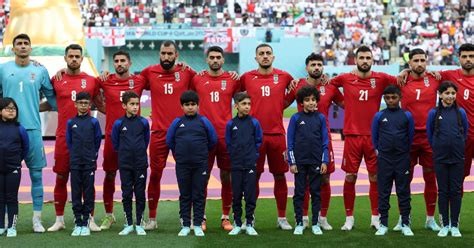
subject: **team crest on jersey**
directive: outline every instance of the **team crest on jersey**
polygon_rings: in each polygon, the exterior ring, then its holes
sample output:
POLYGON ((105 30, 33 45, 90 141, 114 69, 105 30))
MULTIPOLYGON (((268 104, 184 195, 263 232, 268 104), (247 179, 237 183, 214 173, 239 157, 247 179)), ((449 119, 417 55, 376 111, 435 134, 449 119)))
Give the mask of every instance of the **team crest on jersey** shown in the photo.
POLYGON ((273 77, 273 82, 274 84, 278 84, 279 80, 278 74, 274 74, 273 77))
POLYGON ((30 76, 30 83, 34 83, 36 75, 35 73, 31 73, 30 76))
POLYGON ((132 80, 129 80, 129 88, 132 89, 134 88, 134 80, 130 79, 132 80))
POLYGON ((178 82, 180 81, 180 73, 179 72, 175 72, 175 81, 178 82))
POLYGON ((429 87, 430 85, 428 77, 424 77, 424 83, 425 87, 429 87))
POLYGON ((371 88, 375 89, 376 87, 376 83, 375 78, 371 78, 370 81, 371 88))
POLYGON ((82 79, 81 82, 81 88, 84 89, 87 87, 87 83, 86 79, 82 79))
POLYGON ((227 85, 226 80, 222 80, 221 83, 221 90, 226 90, 226 83, 227 85))
POLYGON ((321 86, 320 89, 320 93, 321 95, 325 95, 326 94, 325 87, 326 86, 321 86))

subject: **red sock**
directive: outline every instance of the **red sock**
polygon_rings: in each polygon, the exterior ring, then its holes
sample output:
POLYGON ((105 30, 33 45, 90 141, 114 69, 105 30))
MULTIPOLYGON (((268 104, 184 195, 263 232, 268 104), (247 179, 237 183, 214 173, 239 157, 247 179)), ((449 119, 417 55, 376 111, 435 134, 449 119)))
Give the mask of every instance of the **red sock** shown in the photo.
POLYGON ((221 195, 222 201, 222 209, 223 215, 229 215, 232 204, 232 185, 230 181, 226 182, 222 181, 221 195))
POLYGON ((304 196, 303 209, 303 216, 308 216, 308 212, 309 206, 310 197, 309 184, 307 184, 306 187, 304 196))
POLYGON ((106 174, 104 178, 103 185, 104 185, 103 190, 103 195, 104 205, 106 213, 110 214, 113 213, 113 198, 115 190, 115 177, 116 176, 112 177, 106 174))
POLYGON ((321 184, 320 190, 321 198, 321 209, 320 216, 322 217, 326 217, 327 215, 328 210, 330 202, 331 195, 331 191, 330 182, 326 183, 321 184))
POLYGON ((353 216, 353 212, 355 200, 355 182, 349 182, 346 180, 345 180, 343 188, 343 192, 344 204, 346 212, 346 216, 353 216))
POLYGON ((67 190, 68 175, 66 174, 63 176, 56 175, 56 181, 54 189, 54 200, 56 216, 64 216, 64 210, 68 195, 67 190))
POLYGON ((370 181, 369 193, 369 197, 370 201, 372 215, 377 215, 379 214, 378 209, 378 195, 377 186, 377 182, 372 182, 370 181))
POLYGON ((281 173, 281 178, 279 179, 275 179, 274 182, 274 195, 276 200, 278 212, 278 217, 286 217, 286 209, 288 193, 288 189, 285 175, 281 173))
POLYGON ((426 206, 426 211, 428 216, 434 216, 435 211, 436 207, 437 197, 437 188, 435 172, 433 171, 427 173, 423 172, 423 177, 425 182, 424 195, 426 206))
POLYGON ((148 194, 149 214, 149 218, 155 219, 156 217, 157 212, 158 202, 160 198, 160 193, 161 187, 160 183, 162 175, 162 171, 152 170, 151 171, 150 176, 150 180, 148 186, 148 194))

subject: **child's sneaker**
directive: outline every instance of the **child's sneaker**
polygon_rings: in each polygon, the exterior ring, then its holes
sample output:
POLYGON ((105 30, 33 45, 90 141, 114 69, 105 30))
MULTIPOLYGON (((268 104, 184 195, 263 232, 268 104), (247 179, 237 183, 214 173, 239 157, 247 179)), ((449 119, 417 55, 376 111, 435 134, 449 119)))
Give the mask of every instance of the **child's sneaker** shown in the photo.
POLYGON ((143 227, 139 225, 135 227, 135 232, 136 230, 137 235, 142 236, 148 235, 147 234, 143 227))
POLYGON ((133 233, 134 229, 133 225, 124 225, 124 228, 119 233, 120 236, 124 236, 129 235, 132 231, 133 233))
POLYGON ((435 218, 427 218, 425 225, 425 228, 436 232, 436 231, 440 231, 441 229, 439 225, 438 225, 434 219, 435 218))
POLYGON ((5 234, 5 233, 7 229, 3 228, 0 228, 0 236, 4 234, 5 234))
POLYGON ((304 224, 297 224, 295 227, 293 234, 296 235, 303 235, 304 228, 305 230, 304 224))
POLYGON ((110 229, 111 226, 116 222, 115 218, 113 214, 106 214, 106 215, 102 220, 102 222, 100 228, 102 230, 106 230, 110 229))
POLYGON ((7 229, 7 233, 6 237, 15 237, 17 236, 17 232, 16 228, 12 227, 13 228, 9 228, 7 229))
POLYGON ((454 237, 462 237, 462 233, 461 235, 460 231, 458 227, 451 227, 450 232, 451 230, 451 236, 454 237))
POLYGON ((410 227, 411 226, 405 225, 403 225, 401 229, 402 234, 405 236, 414 236, 414 234, 410 227))
POLYGON ((323 233, 319 225, 313 225, 312 228, 312 233, 315 235, 322 235, 323 233))
POLYGON ((82 227, 81 226, 77 226, 77 224, 74 228, 72 234, 71 232, 71 236, 75 236, 73 237, 79 236, 81 235, 81 231, 82 227))
POLYGON ((393 231, 401 231, 402 229, 402 220, 400 215, 399 218, 399 219, 396 225, 395 227, 394 225, 393 231))
POLYGON ((257 232, 252 225, 247 225, 246 230, 246 234, 252 236, 257 236, 258 234, 257 232))
POLYGON ((232 236, 236 235, 240 234, 240 233, 242 230, 242 228, 237 226, 232 227, 234 228, 227 234, 232 236))
MULTIPOLYGON (((303 223, 303 227, 305 228, 309 227, 309 216, 304 216, 302 217, 303 223)), ((295 228, 296 230, 296 227, 295 228)))
POLYGON ((91 231, 96 232, 100 232, 101 230, 101 228, 96 224, 94 219, 93 216, 90 216, 89 220, 89 224, 88 226, 89 232, 91 231))
POLYGON ((178 236, 188 236, 191 231, 190 227, 182 227, 182 228, 178 234, 178 236))
POLYGON ((445 226, 438 232, 437 236, 440 237, 446 237, 448 234, 450 229, 449 226, 445 226))
POLYGON ((388 228, 382 224, 381 223, 378 229, 375 234, 377 236, 383 236, 387 234, 388 230, 388 228))
POLYGON ((82 227, 81 231, 80 236, 90 236, 91 230, 89 227, 85 226, 86 227, 82 227))
POLYGON ((203 228, 200 226, 194 226, 194 232, 195 236, 196 236, 200 237, 205 236, 203 228))

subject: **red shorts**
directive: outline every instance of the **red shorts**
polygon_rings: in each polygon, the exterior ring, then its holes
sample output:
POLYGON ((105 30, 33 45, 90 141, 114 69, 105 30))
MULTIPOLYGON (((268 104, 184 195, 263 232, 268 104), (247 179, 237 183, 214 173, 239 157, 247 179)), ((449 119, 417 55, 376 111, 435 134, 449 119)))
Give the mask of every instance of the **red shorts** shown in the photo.
POLYGON ((334 172, 335 170, 335 162, 333 149, 331 140, 330 142, 329 140, 329 145, 328 149, 329 153, 329 163, 327 169, 327 174, 330 174, 334 172))
POLYGON ((103 162, 102 166, 104 171, 107 172, 116 172, 118 169, 118 154, 114 149, 113 147, 111 135, 106 135, 105 137, 105 141, 103 155, 103 162))
POLYGON ((343 156, 343 160, 341 168, 347 173, 358 173, 358 172, 362 158, 364 158, 367 169, 369 173, 374 174, 377 172, 377 159, 370 135, 348 135, 345 136, 343 156))
POLYGON ((416 131, 414 135, 413 140, 411 147, 410 154, 411 167, 413 168, 418 164, 423 167, 430 168, 434 168, 432 159, 433 155, 432 150, 427 137, 426 131, 416 131))
POLYGON ((225 138, 218 138, 216 146, 209 152, 208 163, 208 171, 211 171, 213 167, 215 159, 217 158, 217 164, 218 168, 222 170, 229 171, 231 170, 231 164, 229 155, 225 141, 225 138))
POLYGON ((157 170, 159 171, 163 171, 166 166, 167 158, 168 158, 169 150, 168 146, 166 144, 166 136, 167 132, 165 131, 153 131, 151 134, 149 150, 150 150, 150 169, 153 171, 157 170))
POLYGON ((69 174, 70 170, 70 164, 69 166, 70 161, 69 152, 67 147, 66 138, 65 136, 56 136, 55 149, 54 155, 55 163, 53 167, 53 172, 57 173, 58 174, 69 174))
POLYGON ((257 161, 257 173, 264 173, 265 156, 268 160, 269 170, 272 174, 282 174, 288 172, 289 168, 286 157, 286 140, 285 135, 267 135, 263 134, 263 141, 259 151, 260 155, 257 161))
POLYGON ((465 156, 464 173, 464 177, 466 177, 470 175, 470 173, 472 161, 474 154, 474 137, 468 137, 466 142, 465 145, 465 156))

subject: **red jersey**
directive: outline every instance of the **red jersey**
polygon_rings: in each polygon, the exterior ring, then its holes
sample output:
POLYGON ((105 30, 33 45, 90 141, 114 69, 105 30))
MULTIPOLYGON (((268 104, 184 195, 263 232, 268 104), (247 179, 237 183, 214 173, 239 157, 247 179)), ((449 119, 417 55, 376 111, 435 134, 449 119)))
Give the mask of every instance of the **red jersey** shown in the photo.
POLYGON ((334 86, 343 88, 345 109, 344 115, 344 135, 371 135, 371 125, 373 117, 380 109, 381 100, 385 87, 391 84, 396 84, 396 77, 384 73, 372 71, 370 76, 367 78, 361 78, 351 73, 344 73, 332 79, 331 82, 334 86))
POLYGON ((468 76, 463 74, 462 69, 458 69, 456 70, 439 71, 442 77, 442 81, 448 80, 454 82, 458 86, 458 90, 456 100, 457 104, 465 110, 467 115, 469 127, 468 134, 470 138, 474 138, 474 80, 474 76, 468 76))
POLYGON ((274 68, 272 74, 264 75, 260 74, 256 69, 245 73, 241 77, 242 91, 247 91, 252 100, 251 115, 259 120, 264 134, 285 134, 285 130, 283 124, 283 113, 285 106, 285 95, 287 87, 293 79, 291 75, 284 71, 274 68))
MULTIPOLYGON (((319 85, 315 86, 320 93, 320 99, 317 105, 317 108, 320 113, 324 114, 328 121, 328 117, 329 109, 333 103, 339 104, 344 101, 344 97, 342 93, 333 85, 329 84, 327 85, 319 85)), ((310 86, 310 85, 305 78, 301 78, 296 88, 288 93, 287 100, 289 103, 293 102, 296 98, 296 94, 299 90, 305 86, 310 86)), ((303 110, 302 104, 297 104, 298 112, 303 110)))
POLYGON ((56 80, 54 76, 51 80, 53 86, 56 94, 58 113, 58 124, 56 132, 56 136, 66 136, 66 127, 68 119, 74 118, 77 114, 77 110, 75 106, 76 95, 81 92, 87 92, 91 95, 92 99, 99 94, 99 82, 96 78, 85 73, 83 71, 78 75, 70 75, 66 73, 62 75, 62 80, 56 80))
POLYGON ((401 106, 412 114, 414 120, 415 126, 415 130, 426 131, 426 123, 428 118, 428 114, 432 108, 436 107, 437 97, 437 90, 439 86, 440 82, 431 75, 426 73, 426 76, 416 79, 411 76, 407 76, 407 82, 405 86, 401 87, 402 96, 401 101, 401 106))
POLYGON ((209 119, 213 125, 219 137, 225 137, 225 130, 227 122, 232 118, 232 101, 234 94, 240 90, 240 81, 234 80, 228 72, 225 72, 221 75, 216 77, 212 76, 206 72, 202 75, 194 75, 190 88, 198 93, 200 100, 199 109, 199 113, 209 119))
POLYGON ((192 79, 196 72, 190 69, 183 70, 181 66, 176 65, 173 71, 165 71, 159 64, 146 67, 140 74, 145 78, 151 94, 152 108, 152 131, 166 131, 174 119, 184 114, 181 108, 180 99, 181 94, 187 90, 188 90, 192 79))
POLYGON ((145 80, 142 76, 138 75, 132 75, 126 79, 120 79, 116 77, 116 74, 112 74, 107 78, 106 82, 100 81, 100 87, 103 91, 105 97, 106 107, 106 125, 105 129, 106 135, 111 135, 114 122, 118 119, 125 115, 125 111, 122 107, 122 96, 124 92, 129 91, 133 91, 140 96, 146 87, 145 80))

